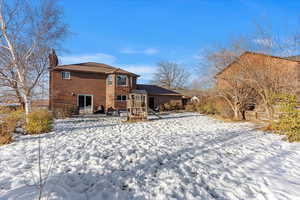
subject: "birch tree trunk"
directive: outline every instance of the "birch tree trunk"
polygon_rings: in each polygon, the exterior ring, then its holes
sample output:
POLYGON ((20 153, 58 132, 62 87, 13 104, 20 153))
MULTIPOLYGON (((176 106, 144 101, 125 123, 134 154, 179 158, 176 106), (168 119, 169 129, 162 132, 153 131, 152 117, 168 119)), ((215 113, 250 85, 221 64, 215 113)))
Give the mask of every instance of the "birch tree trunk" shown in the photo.
POLYGON ((30 96, 24 95, 23 99, 24 97, 25 108, 25 112, 26 116, 30 113, 32 109, 31 98, 30 96))
POLYGON ((46 75, 49 64, 48 56, 54 46, 58 46, 62 39, 68 35, 67 25, 61 21, 62 15, 62 11, 58 5, 58 0, 52 0, 29 1, 19 0, 0 0, 0 79, 5 80, 11 84, 7 86, 16 91, 16 95, 19 101, 24 103, 25 112, 27 116, 31 111, 31 102, 37 92, 35 91, 43 76, 46 75))

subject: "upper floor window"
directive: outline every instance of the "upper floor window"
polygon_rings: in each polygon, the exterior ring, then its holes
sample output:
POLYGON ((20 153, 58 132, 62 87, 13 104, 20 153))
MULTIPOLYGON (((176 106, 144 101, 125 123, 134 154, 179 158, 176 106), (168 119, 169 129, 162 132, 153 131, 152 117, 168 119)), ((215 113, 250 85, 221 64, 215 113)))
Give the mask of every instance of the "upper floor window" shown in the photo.
POLYGON ((112 75, 108 75, 107 79, 107 83, 108 85, 112 85, 113 82, 112 75))
POLYGON ((122 86, 126 86, 127 84, 127 75, 117 75, 117 85, 122 86))
POLYGON ((70 72, 64 71, 62 73, 62 79, 70 79, 70 72))

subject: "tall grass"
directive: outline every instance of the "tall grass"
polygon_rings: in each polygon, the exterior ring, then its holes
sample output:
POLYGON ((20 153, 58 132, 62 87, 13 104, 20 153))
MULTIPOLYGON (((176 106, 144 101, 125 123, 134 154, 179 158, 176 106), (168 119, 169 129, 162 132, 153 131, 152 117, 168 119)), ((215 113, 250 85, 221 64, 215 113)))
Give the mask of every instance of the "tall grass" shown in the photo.
POLYGON ((3 112, 3 110, 2 110, 1 114, 5 116, 1 119, 0 120, 0 145, 2 145, 10 143, 14 140, 13 139, 12 135, 16 128, 18 123, 24 116, 24 112, 20 110, 16 111, 9 111, 3 112))
POLYGON ((25 127, 26 133, 31 134, 39 134, 49 132, 52 130, 53 120, 53 115, 46 110, 42 110, 42 109, 40 110, 36 110, 31 113, 27 116, 27 122, 25 127))

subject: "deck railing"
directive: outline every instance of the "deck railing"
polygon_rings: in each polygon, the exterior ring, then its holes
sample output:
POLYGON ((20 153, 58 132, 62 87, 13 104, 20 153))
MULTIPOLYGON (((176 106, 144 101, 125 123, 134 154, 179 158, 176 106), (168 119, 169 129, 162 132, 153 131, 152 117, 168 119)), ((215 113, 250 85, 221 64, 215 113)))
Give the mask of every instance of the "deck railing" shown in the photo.
POLYGON ((146 105, 144 101, 140 101, 129 99, 131 100, 127 100, 127 108, 142 108, 146 107, 146 105))

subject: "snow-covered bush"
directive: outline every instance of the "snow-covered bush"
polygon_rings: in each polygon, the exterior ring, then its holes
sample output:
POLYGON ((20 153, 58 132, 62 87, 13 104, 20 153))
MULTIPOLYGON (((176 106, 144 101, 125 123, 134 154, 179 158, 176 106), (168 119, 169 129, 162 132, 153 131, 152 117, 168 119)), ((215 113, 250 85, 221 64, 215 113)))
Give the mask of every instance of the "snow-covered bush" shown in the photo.
POLYGON ((53 122, 53 117, 51 113, 50 113, 46 110, 36 110, 29 114, 27 120, 28 120, 26 124, 25 129, 28 134, 39 134, 51 131, 53 122))

